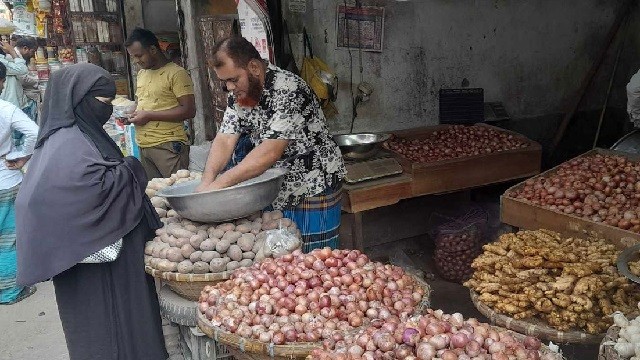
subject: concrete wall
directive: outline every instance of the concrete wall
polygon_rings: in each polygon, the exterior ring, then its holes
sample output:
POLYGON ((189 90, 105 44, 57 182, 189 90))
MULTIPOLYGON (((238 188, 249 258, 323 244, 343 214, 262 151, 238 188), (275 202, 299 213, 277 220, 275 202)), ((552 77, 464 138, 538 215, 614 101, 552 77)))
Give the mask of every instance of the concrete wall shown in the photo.
POLYGON ((146 28, 156 33, 167 32, 178 32, 178 20, 176 14, 176 0, 143 0, 144 17, 144 21, 146 28))
MULTIPOLYGON (((438 92, 440 88, 479 87, 485 88, 485 101, 502 101, 513 118, 525 118, 562 112, 568 99, 576 92, 582 79, 602 46, 622 2, 597 0, 533 1, 519 1, 413 0, 402 2, 387 0, 362 0, 362 5, 385 6, 384 52, 380 53, 362 53, 363 80, 370 82, 375 88, 371 101, 360 108, 354 131, 383 131, 435 124, 438 120, 438 92)), ((328 123, 334 132, 347 132, 351 117, 350 82, 350 60, 348 51, 336 48, 336 8, 343 0, 307 0, 307 14, 289 14, 287 0, 282 0, 286 18, 290 24, 291 38, 298 57, 301 53, 300 27, 306 25, 311 34, 315 52, 336 71, 341 82, 338 106, 340 114, 328 123)), ((614 92, 620 95, 620 88, 638 68, 638 26, 634 20, 626 46, 636 48, 625 51, 623 58, 632 59, 620 66, 614 92)), ((603 96, 602 89, 609 76, 605 66, 597 78, 597 90, 589 92, 584 108, 597 108, 603 96)), ((358 51, 352 51, 354 88, 360 80, 358 51)))
POLYGON ((136 27, 144 27, 144 21, 143 8, 142 1, 138 0, 124 0, 124 16, 127 35, 136 27))

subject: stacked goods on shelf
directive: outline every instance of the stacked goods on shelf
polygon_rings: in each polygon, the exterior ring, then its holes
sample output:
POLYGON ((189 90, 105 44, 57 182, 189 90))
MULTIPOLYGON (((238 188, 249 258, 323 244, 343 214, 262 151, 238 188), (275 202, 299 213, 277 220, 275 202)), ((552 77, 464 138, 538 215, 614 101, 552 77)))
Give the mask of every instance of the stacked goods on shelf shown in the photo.
POLYGON ((304 254, 298 250, 275 259, 268 258, 248 268, 238 270, 232 274, 231 279, 205 288, 199 300, 199 324, 205 333, 225 343, 238 346, 234 341, 242 341, 245 347, 262 344, 267 348, 271 346, 304 345, 305 357, 313 347, 321 347, 320 341, 341 341, 348 332, 377 320, 401 321, 423 307, 430 290, 427 284, 407 274, 399 267, 372 262, 358 250, 334 250, 323 248, 304 254))
POLYGON ((545 230, 536 230, 502 235, 497 242, 483 245, 484 253, 474 260, 472 266, 475 271, 472 278, 464 284, 472 290, 472 297, 479 309, 492 318, 494 313, 488 314, 483 309, 510 317, 509 326, 520 326, 519 320, 527 324, 528 328, 539 327, 539 336, 551 339, 561 338, 566 341, 592 341, 599 338, 586 335, 603 334, 612 322, 610 315, 617 311, 629 315, 638 314, 636 304, 640 298, 640 291, 629 281, 618 273, 615 263, 619 253, 615 246, 599 239, 562 238, 559 234, 545 230), (576 337, 563 334, 572 331, 576 337))
POLYGON ((427 309, 426 314, 414 316, 405 321, 373 321, 371 325, 356 333, 346 334, 345 338, 337 342, 331 341, 324 341, 324 349, 314 350, 307 360, 332 360, 415 359, 426 360, 435 358, 444 360, 483 359, 536 359, 549 360, 562 359, 561 355, 542 345, 539 339, 531 336, 526 336, 478 322, 475 318, 464 319, 461 313, 445 314, 440 310, 427 309))

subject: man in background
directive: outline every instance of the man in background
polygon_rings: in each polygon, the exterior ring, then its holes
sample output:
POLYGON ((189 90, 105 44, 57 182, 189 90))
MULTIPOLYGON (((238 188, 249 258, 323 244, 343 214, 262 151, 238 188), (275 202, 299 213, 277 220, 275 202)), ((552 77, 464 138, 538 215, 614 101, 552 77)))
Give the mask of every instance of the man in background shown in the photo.
POLYGON ((633 75, 626 87, 627 95, 627 111, 629 115, 631 121, 634 125, 635 128, 640 128, 640 70, 633 75))
POLYGON ((160 177, 167 177, 181 169, 188 169, 189 161, 189 147, 187 143, 187 135, 184 128, 184 121, 195 116, 195 99, 193 89, 193 84, 187 71, 165 57, 160 47, 157 37, 149 30, 136 28, 125 42, 128 53, 136 64, 141 67, 137 77, 137 86, 136 90, 137 108, 129 121, 136 126, 136 140, 140 149, 141 161, 149 179, 160 177))
MULTIPOLYGON (((18 76, 24 95, 23 101, 25 106, 21 108, 31 119, 37 122, 37 102, 35 97, 39 96, 38 86, 39 82, 37 75, 28 72, 27 74, 18 76)), ((15 50, 18 57, 23 59, 28 66, 35 55, 38 47, 35 39, 28 37, 21 37, 16 42, 15 50)))
POLYGON ((0 56, 0 60, 7 69, 7 74, 4 89, 0 95, 0 99, 7 101, 21 109, 25 108, 27 104, 22 85, 19 78, 28 74, 28 70, 25 59, 21 57, 16 49, 8 42, 2 42, 2 51, 4 52, 4 56, 0 56))

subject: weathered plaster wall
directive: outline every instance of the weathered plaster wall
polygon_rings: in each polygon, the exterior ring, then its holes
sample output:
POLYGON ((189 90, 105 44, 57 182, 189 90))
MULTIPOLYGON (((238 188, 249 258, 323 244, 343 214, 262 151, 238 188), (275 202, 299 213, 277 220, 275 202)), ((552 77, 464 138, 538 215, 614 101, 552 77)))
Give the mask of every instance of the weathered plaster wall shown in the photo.
MULTIPOLYGON (((363 0, 362 5, 384 6, 386 11, 383 53, 362 53, 363 80, 370 82, 375 88, 371 101, 360 108, 354 131, 382 131, 434 124, 438 122, 437 94, 440 88, 457 88, 468 82, 468 86, 485 88, 485 101, 502 101, 513 118, 525 118, 562 112, 569 97, 573 96, 601 47, 622 2, 597 0, 521 1, 414 0, 403 2, 387 0, 363 0)), ((298 57, 302 53, 299 33, 304 24, 310 32, 316 53, 335 69, 341 82, 338 106, 340 114, 329 122, 334 132, 347 132, 351 118, 350 81, 350 60, 348 51, 336 48, 336 8, 343 0, 307 0, 307 14, 291 14, 287 9, 288 0, 282 0, 286 18, 290 24, 293 45, 298 57)), ((614 92, 620 94, 620 86, 636 69, 628 63, 620 66, 614 92)), ((599 91, 591 91, 582 108, 595 108, 602 95, 599 91)), ((358 51, 352 51, 354 87, 360 80, 358 51)), ((627 46, 638 45, 637 26, 633 22, 627 46)), ((596 80, 608 82, 608 71, 604 68, 596 80)), ((625 51, 623 58, 637 58, 637 50, 625 51)))
POLYGON ((142 1, 138 0, 124 0, 124 16, 127 35, 136 27, 144 27, 144 21, 143 8, 142 1))
POLYGON ((176 0, 143 0, 144 17, 144 21, 146 28, 156 33, 167 32, 178 32, 178 20, 176 14, 176 0))

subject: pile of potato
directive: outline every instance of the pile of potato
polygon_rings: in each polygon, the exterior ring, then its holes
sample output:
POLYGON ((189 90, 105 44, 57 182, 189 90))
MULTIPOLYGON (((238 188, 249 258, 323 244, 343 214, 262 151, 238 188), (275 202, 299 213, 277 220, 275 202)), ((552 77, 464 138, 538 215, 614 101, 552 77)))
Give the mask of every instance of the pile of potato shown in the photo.
MULTIPOLYGON (((198 172, 191 172, 187 170, 178 170, 176 174, 172 174, 170 178, 155 178, 150 180, 146 188, 146 193, 149 197, 156 211, 161 219, 169 218, 178 216, 176 212, 170 209, 168 201, 162 197, 156 196, 157 192, 169 186, 201 178, 202 174, 198 172)), ((164 219, 163 222, 167 223, 164 219)))
POLYGON ((619 274, 615 265, 619 252, 615 247, 604 240, 594 239, 562 238, 559 234, 545 230, 536 230, 502 235, 497 242, 482 246, 485 252, 473 261, 472 266, 475 270, 472 278, 464 284, 479 294, 479 300, 497 311, 517 319, 538 318, 559 331, 579 329, 591 334, 604 333, 613 321, 610 315, 618 310, 628 316, 636 315, 638 311, 636 305, 640 299, 640 292, 635 285, 619 274))
POLYGON ((264 244, 270 230, 286 229, 298 239, 298 243, 293 243, 284 251, 291 252, 300 247, 300 232, 293 221, 284 217, 281 211, 257 213, 248 217, 231 222, 216 224, 204 224, 184 219, 171 209, 166 199, 156 196, 156 192, 168 186, 200 178, 202 173, 180 170, 169 178, 154 178, 148 184, 146 192, 165 226, 156 231, 156 237, 145 245, 145 264, 160 271, 199 274, 232 271, 238 268, 251 266, 252 264, 272 255, 272 249, 264 244))
MULTIPOLYGON (((273 211, 255 215, 232 222, 219 224, 201 224, 177 217, 170 218, 166 226, 156 231, 156 238, 146 243, 145 252, 145 262, 153 268, 164 272, 194 273, 198 274, 231 271, 241 267, 247 267, 267 257, 272 256, 270 248, 264 244, 269 230, 285 228, 300 237, 299 231, 294 223, 290 219, 284 218, 281 211, 273 211)), ((290 253, 300 246, 299 242, 286 249, 290 253)))

